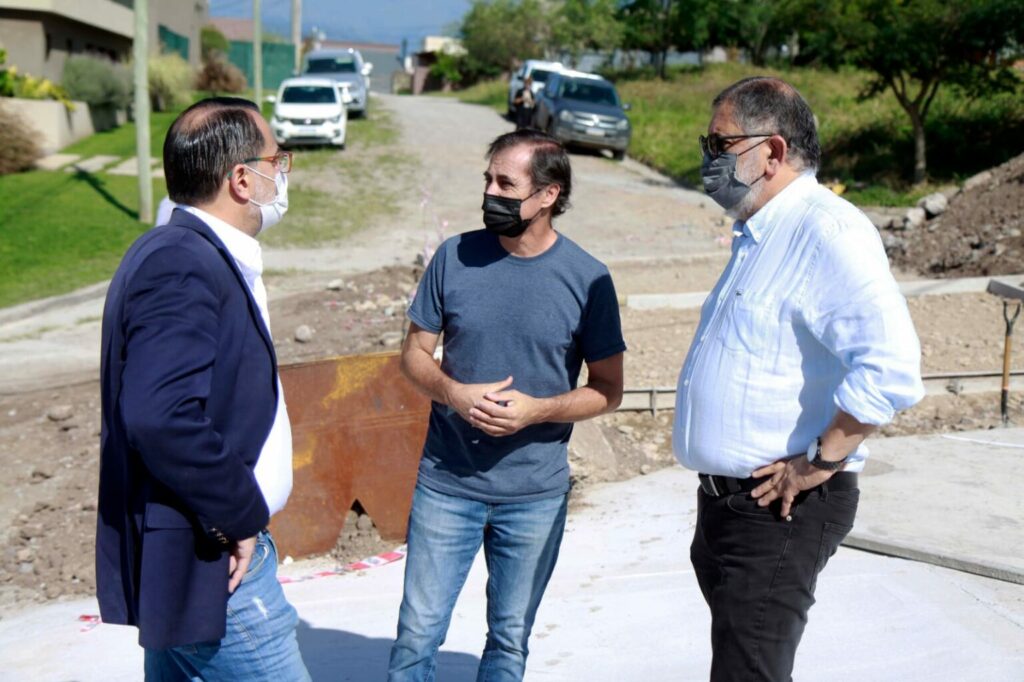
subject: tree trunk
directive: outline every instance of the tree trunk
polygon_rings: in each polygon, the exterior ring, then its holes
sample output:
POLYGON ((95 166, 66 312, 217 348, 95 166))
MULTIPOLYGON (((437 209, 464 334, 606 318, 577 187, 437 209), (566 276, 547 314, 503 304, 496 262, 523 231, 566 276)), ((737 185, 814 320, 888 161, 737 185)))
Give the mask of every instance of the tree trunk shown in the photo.
POLYGON ((914 181, 915 184, 920 184, 926 181, 927 177, 926 158, 926 143, 924 125, 923 121, 919 113, 915 110, 909 111, 913 127, 915 152, 914 181))

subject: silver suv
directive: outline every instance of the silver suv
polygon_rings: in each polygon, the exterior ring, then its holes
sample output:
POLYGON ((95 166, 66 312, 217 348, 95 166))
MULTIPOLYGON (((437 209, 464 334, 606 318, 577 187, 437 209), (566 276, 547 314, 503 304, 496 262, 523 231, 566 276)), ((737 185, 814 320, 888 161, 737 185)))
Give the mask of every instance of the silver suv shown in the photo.
POLYGON ((366 112, 369 93, 369 77, 373 67, 371 63, 364 62, 359 50, 349 49, 326 49, 310 52, 305 59, 304 75, 333 79, 342 87, 348 89, 351 98, 346 105, 347 111, 355 116, 362 116, 366 112))

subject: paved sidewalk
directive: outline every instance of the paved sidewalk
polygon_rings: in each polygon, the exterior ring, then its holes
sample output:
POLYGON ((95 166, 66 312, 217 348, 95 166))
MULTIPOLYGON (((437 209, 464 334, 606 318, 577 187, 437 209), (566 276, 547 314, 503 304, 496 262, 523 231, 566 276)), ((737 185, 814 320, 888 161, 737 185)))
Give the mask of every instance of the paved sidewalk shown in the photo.
MULTIPOLYGON (((706 680, 710 657, 707 613, 687 557, 695 514, 696 475, 673 467, 652 475, 589 489, 571 513, 561 558, 535 626, 527 680, 596 682, 706 680)), ((1024 660, 1024 586, 921 563, 844 548, 835 555, 818 585, 817 599, 796 665, 794 679, 857 682, 954 680, 964 682, 1019 679, 1024 660)), ((286 593, 301 615, 300 645, 315 680, 383 680, 401 594, 403 562, 367 571, 287 585, 286 593)), ((96 612, 95 602, 85 600, 32 609, 0 620, 0 659, 5 660, 5 680, 139 680, 142 660, 133 629, 105 625, 81 634, 77 616, 96 612)), ((903 474, 920 479, 909 482, 927 492, 935 477, 893 454, 912 439, 890 439, 896 450, 875 442, 879 459, 894 467, 888 473, 865 477, 862 487, 862 525, 893 534, 901 527, 944 533, 944 517, 926 506, 909 515, 907 501, 890 496, 886 477, 898 488, 903 474)), ((485 634, 484 569, 479 557, 456 608, 449 636, 439 659, 439 681, 473 681, 485 634)), ((1021 515, 1013 498, 993 505, 991 498, 973 495, 958 512, 957 549, 974 552, 967 540, 990 534, 988 511, 1007 502, 1001 513, 1021 515)), ((972 465, 956 471, 961 446, 955 444, 941 475, 968 481, 975 473, 972 465)), ((318 568, 309 562, 298 562, 281 570, 297 577, 318 568)), ((1000 472, 990 467, 983 486, 990 491, 1000 472)), ((1002 535, 1007 554, 1018 553, 1021 545, 1002 535)))

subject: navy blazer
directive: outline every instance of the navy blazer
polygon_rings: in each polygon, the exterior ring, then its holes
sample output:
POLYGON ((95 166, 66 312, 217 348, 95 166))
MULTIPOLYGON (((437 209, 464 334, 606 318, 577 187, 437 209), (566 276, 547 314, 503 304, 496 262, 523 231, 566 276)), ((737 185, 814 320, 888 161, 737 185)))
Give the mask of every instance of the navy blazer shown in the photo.
POLYGON ((101 371, 102 427, 96 558, 97 595, 104 622, 139 626, 141 647, 157 649, 221 639, 225 634, 229 547, 233 541, 250 537, 267 527, 269 512, 253 470, 275 417, 277 400, 276 361, 273 344, 252 295, 227 248, 203 221, 181 209, 174 211, 169 224, 147 231, 127 252, 110 284, 103 315, 101 371))

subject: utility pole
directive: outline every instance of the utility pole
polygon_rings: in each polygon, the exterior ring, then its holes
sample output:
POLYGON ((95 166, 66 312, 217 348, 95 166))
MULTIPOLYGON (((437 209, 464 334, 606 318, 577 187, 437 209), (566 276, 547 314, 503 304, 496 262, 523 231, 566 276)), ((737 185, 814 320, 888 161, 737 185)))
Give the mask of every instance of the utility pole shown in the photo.
POLYGON ((253 0, 253 61, 254 83, 254 99, 258 107, 262 110, 263 88, 262 32, 261 0, 253 0))
POLYGON ((138 216, 140 222, 151 225, 153 218, 153 202, 150 149, 150 103, 148 87, 148 39, 149 33, 148 10, 148 0, 134 0, 134 16, 135 20, 133 46, 134 70, 134 115, 136 127, 136 152, 138 164, 139 209, 138 216))
POLYGON ((292 39, 295 51, 294 71, 297 74, 301 72, 302 64, 302 49, 303 45, 302 38, 301 22, 302 8, 302 0, 292 0, 292 13, 291 17, 292 39))

